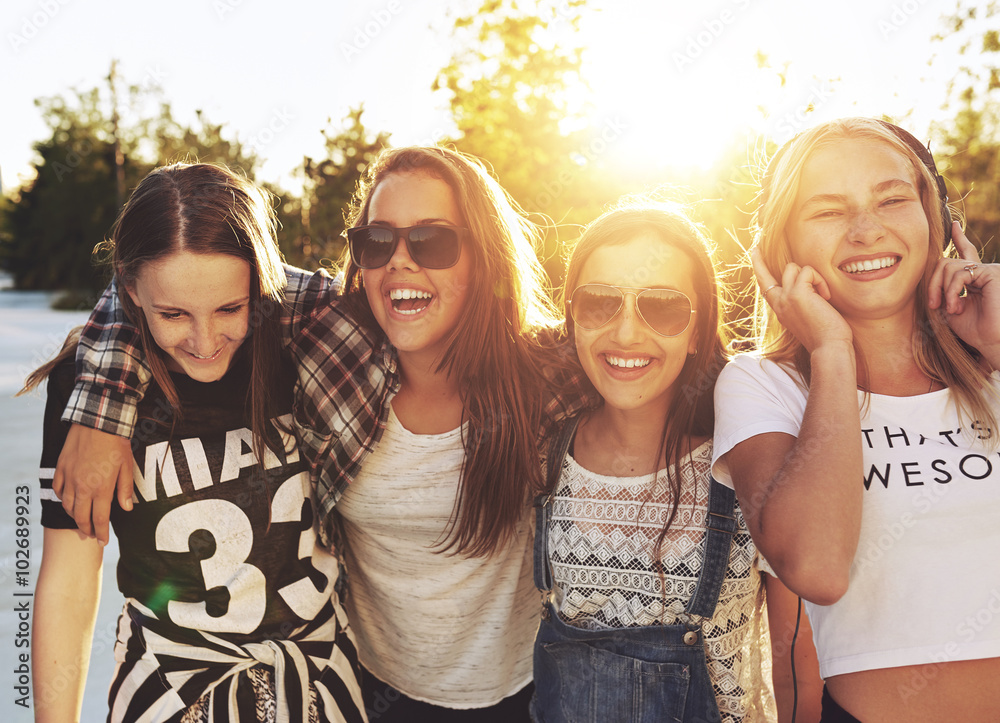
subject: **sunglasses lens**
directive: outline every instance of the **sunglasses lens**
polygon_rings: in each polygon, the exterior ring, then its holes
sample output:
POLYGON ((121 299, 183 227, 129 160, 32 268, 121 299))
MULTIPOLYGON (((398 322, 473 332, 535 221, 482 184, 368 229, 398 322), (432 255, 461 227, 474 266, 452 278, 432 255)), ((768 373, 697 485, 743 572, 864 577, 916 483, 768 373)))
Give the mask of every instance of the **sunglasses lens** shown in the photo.
POLYGON ((363 269, 379 268, 387 265, 396 249, 397 234, 406 233, 408 251, 414 262, 425 268, 434 269, 444 269, 455 265, 459 259, 461 243, 461 238, 457 229, 441 226, 420 226, 404 229, 376 226, 363 226, 349 229, 347 233, 351 257, 358 266, 363 269))
POLYGON ((435 269, 443 269, 448 268, 456 264, 459 258, 461 244, 459 234, 455 229, 441 226, 421 226, 410 229, 408 236, 409 250, 415 262, 424 268, 435 269))
POLYGON ((585 285, 576 289, 571 298, 571 312, 575 323, 584 329, 595 330, 609 322, 618 312, 621 307, 623 299, 622 293, 615 288, 596 285, 585 285))
POLYGON ((691 316, 691 304, 687 296, 680 292, 666 289, 648 289, 643 291, 638 295, 637 302, 639 312, 648 325, 658 333, 665 336, 675 336, 682 333, 688 326, 691 316))
POLYGON ((348 229, 347 233, 351 257, 358 266, 363 269, 369 269, 382 267, 388 263, 395 248, 396 235, 394 229, 379 227, 368 226, 348 229))

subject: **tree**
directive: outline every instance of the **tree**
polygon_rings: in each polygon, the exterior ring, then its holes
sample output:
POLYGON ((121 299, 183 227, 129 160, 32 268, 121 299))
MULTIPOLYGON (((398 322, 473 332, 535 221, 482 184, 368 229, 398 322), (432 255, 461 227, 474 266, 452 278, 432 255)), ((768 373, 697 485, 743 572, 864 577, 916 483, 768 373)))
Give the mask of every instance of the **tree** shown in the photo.
MULTIPOLYGON (((0 238, 0 266, 12 273, 16 289, 71 289, 91 293, 103 287, 108 277, 108 271, 96 269, 92 261, 93 248, 106 237, 119 211, 115 138, 120 146, 126 190, 131 189, 154 167, 168 161, 197 160, 223 163, 246 172, 251 179, 257 160, 237 143, 224 138, 221 126, 207 123, 200 116, 194 129, 175 122, 167 104, 160 102, 157 111, 129 124, 113 124, 110 105, 102 96, 102 89, 94 88, 85 92, 73 91, 69 99, 59 96, 35 100, 52 134, 36 144, 35 178, 22 188, 3 215, 3 234, 0 238)), ((128 90, 127 108, 132 116, 154 96, 148 91, 134 86, 128 90)))
POLYGON ((457 148, 489 161, 504 187, 526 210, 552 213, 552 199, 558 195, 565 202, 586 182, 585 164, 575 163, 570 156, 583 145, 583 132, 564 130, 582 115, 582 108, 574 104, 568 88, 583 89, 579 75, 582 48, 562 42, 576 31, 583 0, 542 0, 527 12, 517 0, 485 0, 477 12, 454 19, 453 39, 458 50, 437 77, 431 89, 446 91, 450 96, 451 113, 460 134, 454 141, 457 148))
POLYGON ((934 125, 934 136, 939 144, 935 151, 941 158, 940 169, 948 182, 950 199, 960 207, 966 217, 969 237, 981 248, 983 258, 988 261, 996 260, 1000 248, 1000 120, 1000 7, 992 2, 987 4, 959 5, 953 14, 943 18, 944 29, 934 40, 940 44, 954 46, 953 53, 964 59, 974 56, 975 64, 963 63, 957 76, 951 81, 943 108, 952 112, 952 120, 934 125))
POLYGON ((255 177, 259 163, 256 154, 237 140, 230 140, 224 136, 224 125, 212 123, 205 119, 201 111, 196 111, 197 122, 193 127, 183 125, 174 120, 169 104, 163 103, 160 108, 160 114, 150 122, 144 122, 141 129, 146 138, 155 138, 156 144, 154 155, 155 164, 178 162, 197 162, 222 164, 243 173, 252 181, 255 177))
MULTIPOLYGON (((16 196, 6 217, 7 236, 4 240, 0 262, 14 277, 15 286, 20 289, 45 289, 56 288, 95 289, 101 281, 94 272, 90 259, 94 245, 102 239, 116 216, 115 158, 107 119, 101 111, 98 90, 76 93, 74 102, 68 103, 61 97, 36 100, 52 133, 51 137, 34 145, 40 159, 35 163, 36 177, 16 196)), ((126 163, 126 175, 133 180, 146 171, 126 163)))
POLYGON ((325 141, 325 157, 318 160, 306 156, 298 171, 304 180, 304 192, 301 201, 287 200, 283 205, 281 244, 287 256, 298 263, 307 262, 314 264, 323 259, 339 259, 343 252, 344 244, 341 235, 345 229, 345 211, 365 169, 389 143, 389 134, 380 131, 373 137, 362 123, 363 105, 349 111, 340 130, 329 129, 322 131, 325 141))

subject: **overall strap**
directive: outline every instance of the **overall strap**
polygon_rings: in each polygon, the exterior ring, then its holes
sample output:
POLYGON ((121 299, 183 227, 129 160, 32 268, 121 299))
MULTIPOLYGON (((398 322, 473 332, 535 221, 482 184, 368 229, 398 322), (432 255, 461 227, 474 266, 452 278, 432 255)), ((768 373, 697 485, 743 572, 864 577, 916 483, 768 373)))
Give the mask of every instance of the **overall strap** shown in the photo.
POLYGON ((704 561, 697 585, 686 609, 687 614, 708 618, 713 616, 728 566, 731 546, 736 527, 735 508, 736 500, 734 491, 718 482, 709 475, 710 485, 706 526, 704 561))
POLYGON ((534 577, 534 582, 537 588, 544 593, 550 592, 552 585, 548 553, 548 537, 547 530, 551 498, 555 493, 565 458, 580 420, 580 415, 565 422, 560 429, 551 439, 546 456, 546 492, 537 496, 535 502, 534 577))

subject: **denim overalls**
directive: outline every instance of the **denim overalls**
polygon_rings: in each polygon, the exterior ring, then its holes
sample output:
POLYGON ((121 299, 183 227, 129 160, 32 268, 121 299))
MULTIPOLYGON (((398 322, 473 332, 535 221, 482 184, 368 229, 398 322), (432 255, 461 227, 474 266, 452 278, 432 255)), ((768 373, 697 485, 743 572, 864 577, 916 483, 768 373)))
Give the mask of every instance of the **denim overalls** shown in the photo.
MULTIPOLYGON (((665 721, 717 723, 721 719, 707 667, 702 630, 696 618, 712 618, 727 569, 732 538, 735 530, 735 492, 712 479, 710 490, 704 562, 696 589, 685 611, 686 623, 587 631, 562 622, 550 600, 545 603, 534 651, 534 679, 536 690, 530 710, 536 723, 660 723, 665 721)), ((544 593, 551 592, 552 582, 548 559, 548 525, 551 501, 578 419, 566 424, 549 451, 549 494, 537 497, 534 557, 535 585, 544 593)))

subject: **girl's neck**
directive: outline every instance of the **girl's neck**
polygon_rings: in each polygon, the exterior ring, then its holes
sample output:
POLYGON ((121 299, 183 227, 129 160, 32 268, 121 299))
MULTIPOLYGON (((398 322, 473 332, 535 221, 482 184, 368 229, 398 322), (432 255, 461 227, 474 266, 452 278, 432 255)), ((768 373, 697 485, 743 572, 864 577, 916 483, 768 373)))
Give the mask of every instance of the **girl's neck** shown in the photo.
POLYGON ((629 477, 652 474, 663 467, 663 445, 666 417, 666 408, 629 410, 616 409, 605 404, 586 417, 580 424, 574 445, 574 457, 581 466, 597 474, 616 477, 629 477))
POLYGON ((401 354, 399 358, 400 374, 400 389, 392 403, 393 410, 403 427, 416 434, 438 434, 450 431, 460 426, 463 420, 463 408, 460 386, 456 379, 445 370, 437 370, 438 360, 428 360, 410 355, 401 354))
POLYGON ((858 387, 863 390, 889 396, 914 396, 927 393, 941 387, 920 369, 913 354, 913 336, 915 329, 913 321, 902 319, 894 322, 885 322, 852 324, 856 343, 861 352, 858 365, 858 387))

